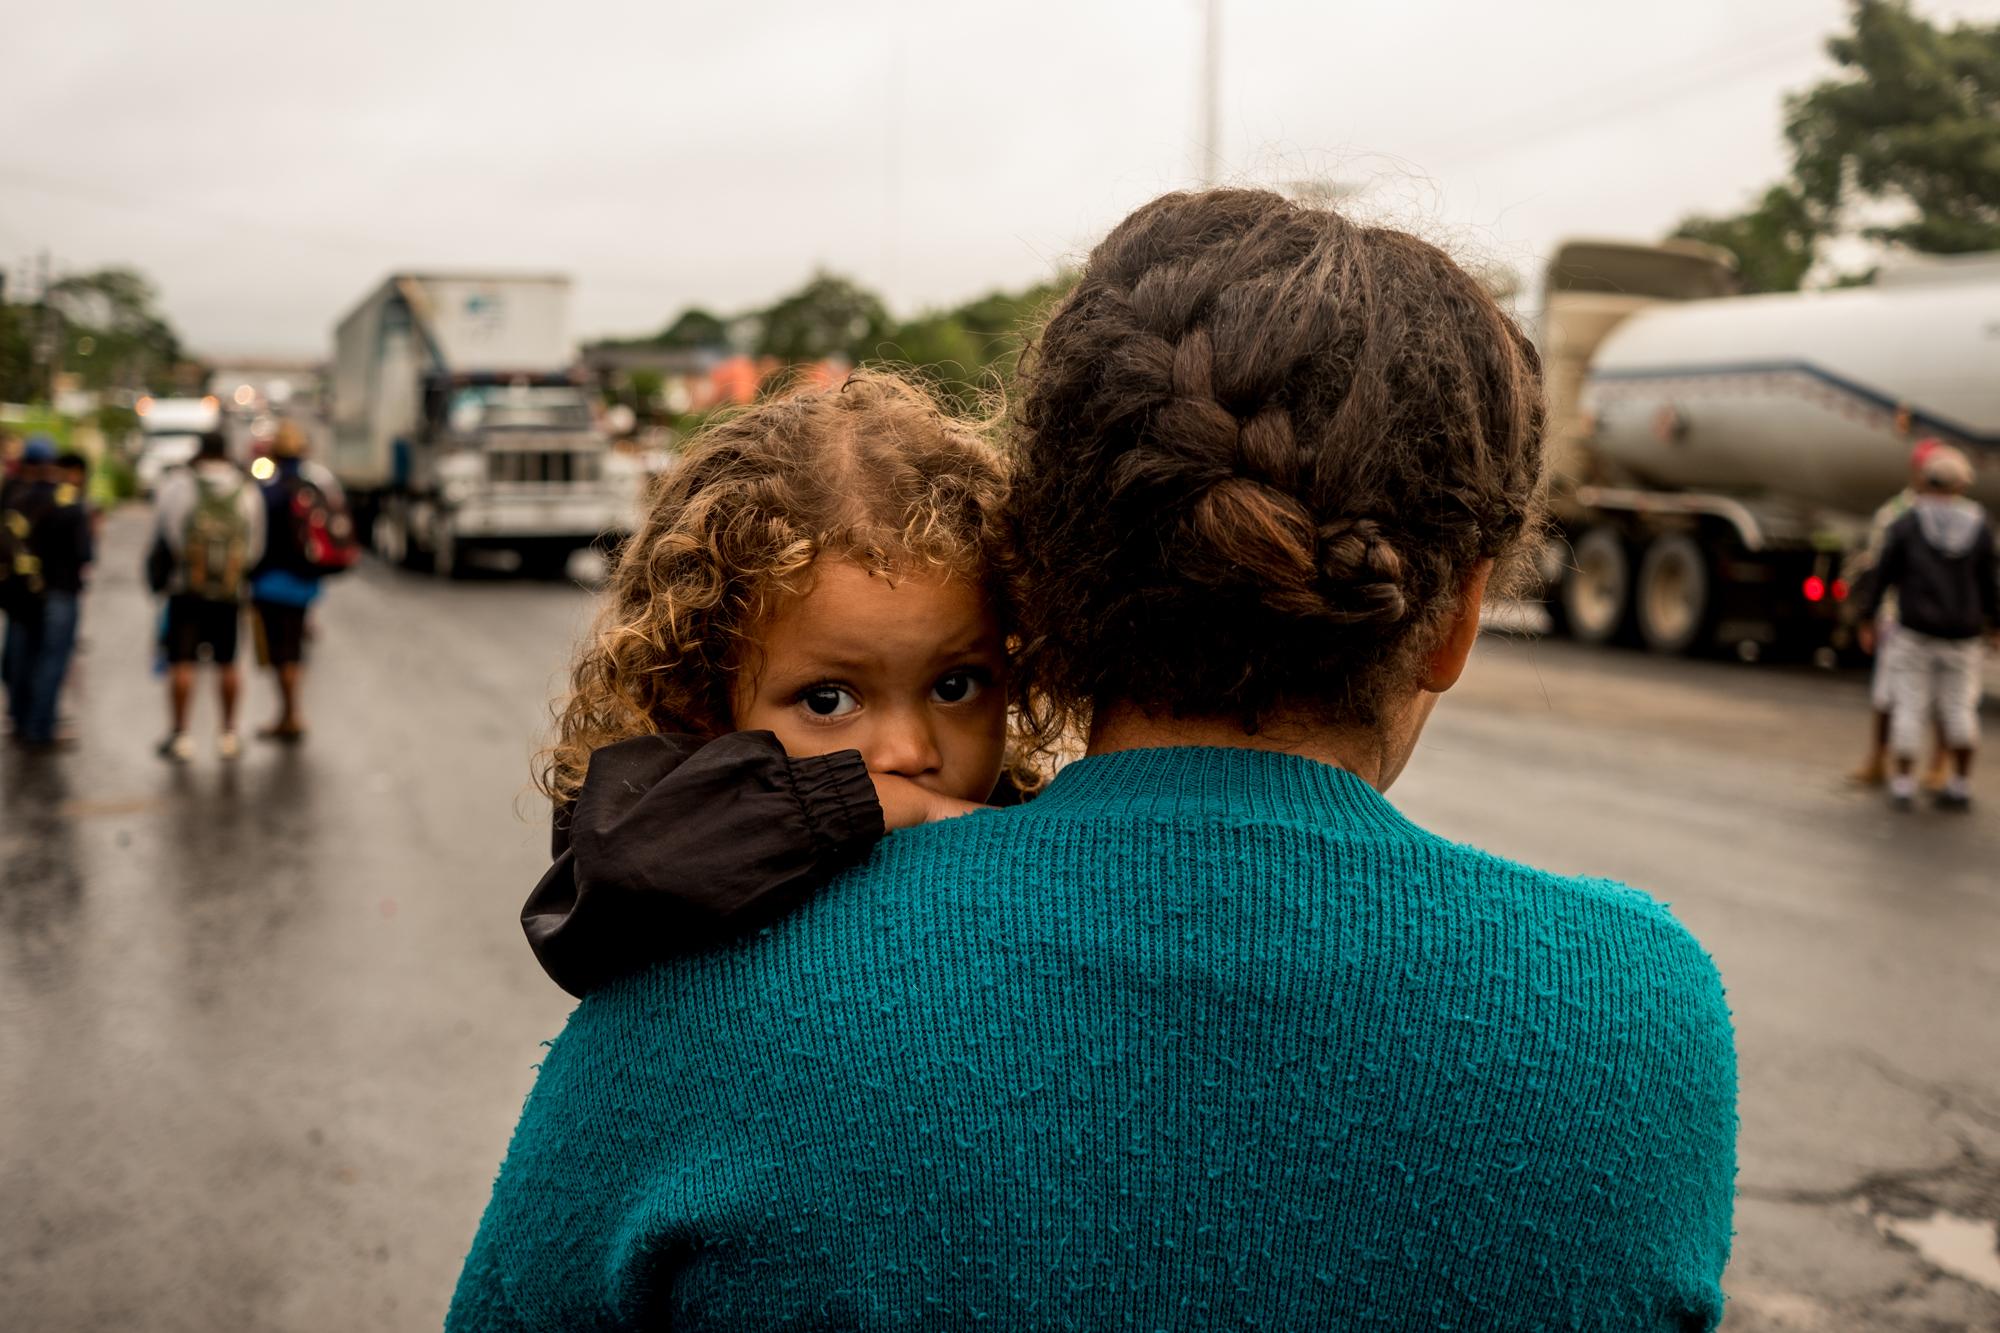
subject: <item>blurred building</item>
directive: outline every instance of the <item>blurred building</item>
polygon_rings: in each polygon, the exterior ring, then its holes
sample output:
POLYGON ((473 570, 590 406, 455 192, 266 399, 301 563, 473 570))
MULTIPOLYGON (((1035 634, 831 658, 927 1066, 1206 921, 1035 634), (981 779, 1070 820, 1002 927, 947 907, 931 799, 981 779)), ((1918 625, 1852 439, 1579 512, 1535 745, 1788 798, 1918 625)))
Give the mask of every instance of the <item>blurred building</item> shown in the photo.
POLYGON ((206 390, 233 412, 263 413, 276 412, 288 415, 318 415, 323 413, 326 381, 326 364, 316 360, 246 357, 213 357, 206 390))

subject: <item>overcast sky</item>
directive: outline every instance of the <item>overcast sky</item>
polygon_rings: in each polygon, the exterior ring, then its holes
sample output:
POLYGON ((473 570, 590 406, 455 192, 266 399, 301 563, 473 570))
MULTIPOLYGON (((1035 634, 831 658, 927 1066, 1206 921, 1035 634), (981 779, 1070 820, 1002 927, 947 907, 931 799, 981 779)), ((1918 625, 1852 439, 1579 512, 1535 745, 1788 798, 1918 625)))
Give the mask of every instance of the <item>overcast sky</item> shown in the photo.
MULTIPOLYGON (((59 272, 129 262, 157 280, 169 315, 202 354, 326 354, 332 323, 387 271, 418 268, 530 269, 574 274, 577 335, 651 331, 694 302, 731 312, 764 302, 825 264, 879 288, 900 313, 1040 278, 1150 195, 1190 183, 1199 167, 1200 0, 860 0, 731 4, 389 0, 273 4, 270 0, 105 0, 81 6, 0 0, 10 53, 0 83, 0 265, 49 249, 59 272)), ((1331 4, 1321 0, 1222 0, 1222 153, 1228 180, 1269 184, 1321 177, 1365 188, 1356 206, 1413 227, 1469 256, 1532 271, 1562 235, 1655 236, 1688 211, 1733 209, 1783 171, 1780 98, 1829 71, 1823 38, 1844 24, 1844 0, 1688 0, 1644 5, 1593 0, 1441 0, 1331 4)), ((1917 0, 1937 20, 2000 17, 2000 0, 1917 0)))

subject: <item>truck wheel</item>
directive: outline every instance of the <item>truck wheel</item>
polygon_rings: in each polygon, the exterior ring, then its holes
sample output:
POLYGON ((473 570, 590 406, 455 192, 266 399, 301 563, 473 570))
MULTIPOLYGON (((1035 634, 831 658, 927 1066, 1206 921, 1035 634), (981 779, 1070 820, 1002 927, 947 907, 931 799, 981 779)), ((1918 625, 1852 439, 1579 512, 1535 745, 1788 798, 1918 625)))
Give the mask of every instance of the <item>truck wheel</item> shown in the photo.
POLYGON ((1636 618, 1641 639, 1649 650, 1664 655, 1684 655, 1699 647, 1707 630, 1712 603, 1711 580, 1706 554, 1694 540, 1684 534, 1665 534, 1652 540, 1640 565, 1636 588, 1636 618))
POLYGON ((1561 618, 1577 641, 1601 645, 1622 637, 1628 631, 1632 596, 1631 564, 1624 539, 1618 531, 1609 527, 1596 527, 1588 531, 1573 545, 1571 562, 1559 591, 1561 618))

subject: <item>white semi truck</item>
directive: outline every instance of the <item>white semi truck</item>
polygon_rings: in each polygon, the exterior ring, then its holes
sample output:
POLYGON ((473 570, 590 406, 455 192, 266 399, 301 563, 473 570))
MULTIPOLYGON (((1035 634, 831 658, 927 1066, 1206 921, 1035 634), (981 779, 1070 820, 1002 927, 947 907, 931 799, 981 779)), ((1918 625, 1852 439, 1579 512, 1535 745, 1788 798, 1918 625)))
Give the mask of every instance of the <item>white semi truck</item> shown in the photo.
POLYGON ((1821 292, 1734 296, 1734 260, 1724 251, 1690 242, 1645 245, 1579 241, 1562 246, 1548 268, 1540 333, 1549 386, 1554 510, 1561 533, 1549 604, 1557 624, 1585 642, 1634 641, 1662 654, 1733 648, 1747 658, 1778 647, 1818 652, 1841 645, 1848 559, 1863 545, 1871 512, 1906 484, 1908 454, 1915 440, 1932 436, 1968 451, 1978 472, 1974 497, 2000 510, 2000 255, 1912 263, 1884 271, 1869 285, 1821 292))
POLYGON ((451 576, 464 571, 469 550, 511 549, 528 573, 559 574, 575 549, 615 539, 630 526, 643 477, 637 461, 613 452, 594 424, 587 392, 568 375, 567 278, 476 274, 398 274, 374 289, 336 328, 332 394, 333 443, 330 461, 376 551, 389 560, 451 576))

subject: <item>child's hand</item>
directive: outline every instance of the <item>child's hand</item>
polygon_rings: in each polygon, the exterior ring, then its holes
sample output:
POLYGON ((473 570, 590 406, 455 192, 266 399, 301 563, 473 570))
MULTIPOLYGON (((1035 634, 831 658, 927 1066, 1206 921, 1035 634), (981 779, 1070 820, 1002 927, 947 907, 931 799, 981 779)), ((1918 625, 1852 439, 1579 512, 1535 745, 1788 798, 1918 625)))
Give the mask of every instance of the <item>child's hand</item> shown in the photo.
POLYGON ((954 817, 985 808, 980 804, 943 795, 924 788, 911 780, 893 775, 870 772, 883 812, 886 829, 892 830, 913 827, 954 817))

